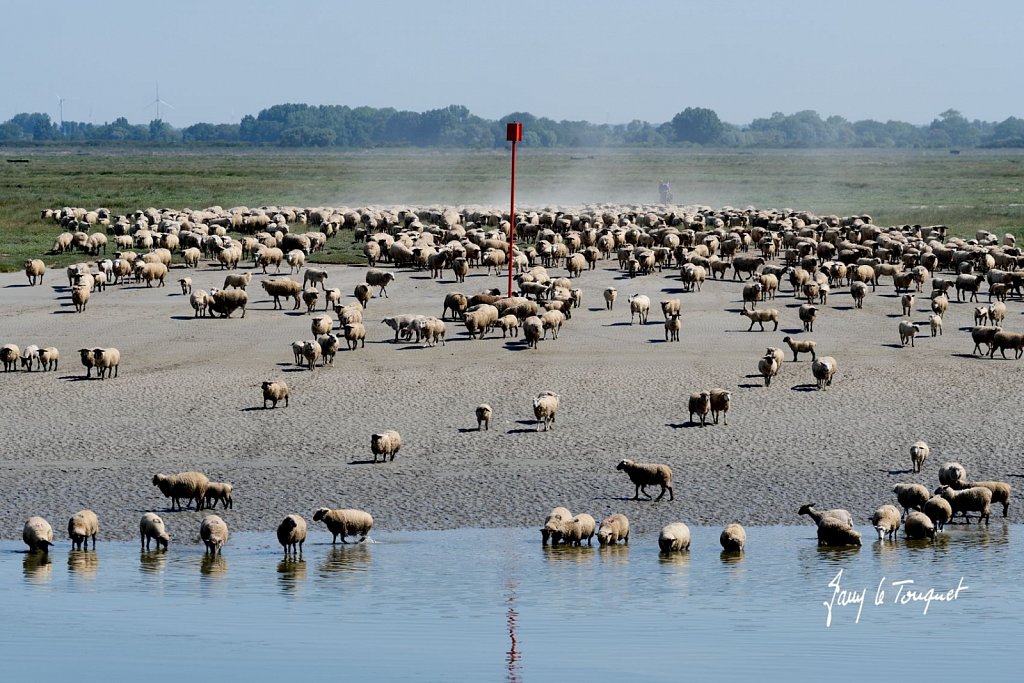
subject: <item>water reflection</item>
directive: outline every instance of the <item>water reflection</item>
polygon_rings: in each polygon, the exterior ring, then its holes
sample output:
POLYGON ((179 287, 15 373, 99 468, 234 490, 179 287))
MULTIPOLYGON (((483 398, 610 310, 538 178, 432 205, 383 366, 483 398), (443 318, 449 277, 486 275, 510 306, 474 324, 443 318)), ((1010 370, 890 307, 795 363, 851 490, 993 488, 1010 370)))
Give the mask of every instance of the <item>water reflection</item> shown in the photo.
POLYGON ((507 606, 506 622, 510 640, 510 646, 506 654, 507 680, 511 683, 519 683, 521 679, 521 673, 522 665, 520 661, 521 654, 518 648, 517 632, 518 628, 518 611, 516 607, 518 581, 511 576, 506 586, 507 594, 506 602, 507 606))
POLYGON ((277 567, 278 577, 282 592, 289 594, 294 593, 300 588, 306 579, 307 571, 307 562, 303 559, 297 559, 293 557, 286 557, 278 562, 277 567))
POLYGON ((325 576, 340 573, 362 573, 368 570, 372 557, 367 543, 362 543, 351 545, 333 546, 318 567, 320 573, 325 576))
POLYGON ((658 552, 658 559, 659 565, 667 566, 671 566, 679 568, 686 568, 690 561, 690 551, 684 550, 685 551, 658 552))
POLYGON ((52 562, 48 553, 36 552, 30 552, 24 555, 23 566, 23 570, 24 576, 27 582, 33 584, 42 584, 49 581, 52 571, 52 562))
POLYGON ((83 578, 94 579, 99 566, 99 557, 95 550, 70 550, 68 556, 68 569, 73 575, 77 575, 83 578))
POLYGON ((598 554, 602 563, 611 566, 622 566, 628 564, 629 560, 629 546, 624 544, 622 545, 616 544, 603 546, 598 549, 598 554))
POLYGON ((724 550, 720 552, 720 560, 723 565, 740 565, 744 559, 744 551, 726 551, 724 550))
POLYGON ((212 555, 205 553, 201 560, 200 567, 200 571, 203 576, 211 578, 223 578, 227 571, 228 567, 228 563, 224 556, 220 554, 212 555))
POLYGON ((593 564, 597 555, 593 547, 583 546, 559 545, 555 546, 542 546, 544 559, 556 563, 593 564))
POLYGON ((155 550, 142 550, 139 557, 140 563, 140 569, 143 573, 150 574, 157 574, 162 572, 165 568, 167 563, 168 552, 167 548, 159 549, 155 550))

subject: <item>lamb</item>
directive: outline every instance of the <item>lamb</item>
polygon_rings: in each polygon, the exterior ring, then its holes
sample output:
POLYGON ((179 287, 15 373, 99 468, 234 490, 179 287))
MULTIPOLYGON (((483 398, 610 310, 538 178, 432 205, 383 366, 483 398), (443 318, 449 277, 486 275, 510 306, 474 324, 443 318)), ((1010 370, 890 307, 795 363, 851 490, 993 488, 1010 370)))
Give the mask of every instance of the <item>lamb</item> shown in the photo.
POLYGON ((667 317, 664 323, 666 339, 666 341, 672 341, 679 342, 680 338, 681 322, 680 315, 677 313, 667 317))
POLYGON ((966 481, 967 477, 965 468, 960 463, 944 463, 940 468, 938 474, 939 483, 942 485, 955 486, 959 483, 966 481))
POLYGON ((920 511, 925 503, 931 496, 928 490, 923 486, 919 484, 905 483, 897 483, 892 490, 896 495, 899 503, 903 509, 903 516, 906 516, 911 509, 920 511))
POLYGON ((996 503, 1001 503, 1003 506, 1003 517, 1007 517, 1011 491, 1011 487, 1009 483, 994 481, 967 482, 957 481, 949 485, 955 489, 960 490, 980 487, 990 490, 992 494, 991 502, 996 503))
POLYGON ((958 512, 963 515, 966 524, 970 524, 967 512, 979 511, 979 522, 983 519, 988 526, 989 521, 991 504, 993 496, 992 491, 988 488, 981 486, 956 490, 949 486, 943 485, 935 489, 935 494, 939 495, 949 502, 954 518, 958 512))
POLYGON ((564 523, 570 521, 573 517, 571 513, 567 508, 561 507, 554 507, 544 520, 544 525, 541 529, 542 541, 542 546, 546 545, 553 532, 557 531, 561 534, 564 523))
POLYGON ((299 514, 288 514, 277 528, 277 536, 279 543, 283 546, 285 555, 292 554, 301 554, 303 545, 307 536, 307 523, 299 514))
POLYGON ((323 521, 332 535, 332 544, 336 544, 339 536, 343 544, 347 544, 346 538, 359 536, 359 542, 365 541, 374 524, 373 517, 367 512, 357 509, 331 509, 322 506, 314 513, 313 521, 323 521))
POLYGON ((222 518, 216 515, 209 515, 202 520, 200 528, 200 536, 206 547, 206 552, 212 555, 220 554, 223 546, 227 541, 229 537, 229 533, 227 525, 222 518))
POLYGON ((931 305, 931 309, 934 314, 942 318, 948 308, 949 302, 948 298, 943 294, 932 299, 931 305))
POLYGON ((812 340, 795 340, 790 336, 786 336, 783 340, 791 349, 793 353, 793 362, 797 362, 799 353, 803 353, 810 352, 812 356, 812 362, 816 360, 816 342, 812 340))
POLYGON ((378 296, 389 298, 386 291, 386 286, 396 279, 393 273, 370 268, 366 272, 365 277, 366 285, 379 287, 378 296))
POLYGON ((996 333, 1001 331, 1001 327, 974 327, 971 332, 972 340, 975 344, 972 354, 976 353, 983 355, 979 345, 984 344, 988 347, 985 354, 993 348, 993 340, 996 333))
POLYGON ((545 431, 553 427, 557 411, 559 407, 560 399, 559 395, 550 391, 543 391, 536 396, 533 400, 533 412, 537 421, 536 430, 539 430, 542 423, 545 431))
MULTIPOLYGON (((401 334, 412 325, 413 321, 421 316, 410 314, 403 314, 403 315, 384 317, 381 322, 387 325, 393 329, 395 333, 395 337, 393 341, 397 343, 401 334)), ((493 308, 495 320, 497 320, 497 309, 493 308)))
POLYGON ((710 408, 711 413, 714 424, 718 424, 720 415, 723 417, 724 425, 728 426, 727 414, 731 406, 731 392, 720 388, 714 388, 709 392, 710 408))
POLYGON ((617 544, 621 540, 628 546, 629 540, 629 523, 628 518, 624 515, 615 513, 605 518, 601 523, 597 532, 598 541, 601 546, 617 544))
POLYGON ((635 318, 638 316, 641 324, 646 324, 650 306, 650 299, 645 295, 635 294, 627 299, 630 306, 631 314, 630 326, 634 323, 635 318))
POLYGON ((918 540, 926 538, 934 539, 935 535, 935 527, 931 519, 923 513, 916 511, 909 513, 904 524, 904 531, 907 538, 911 540, 918 540))
POLYGON ((72 288, 72 302, 77 313, 83 313, 90 298, 90 292, 88 287, 84 286, 76 286, 72 288))
POLYGON ((307 288, 302 291, 301 297, 303 302, 307 308, 307 315, 313 312, 318 302, 319 296, 319 290, 315 288, 307 288))
POLYGON ((225 278, 223 286, 223 289, 233 288, 245 290, 252 280, 252 272, 248 272, 243 274, 228 274, 225 278))
POLYGON ((617 291, 615 287, 609 287, 604 290, 603 295, 606 305, 606 310, 613 310, 614 303, 617 297, 617 291))
POLYGON ((321 288, 325 288, 324 282, 328 276, 327 270, 313 268, 307 266, 302 283, 302 288, 306 288, 307 283, 311 283, 314 288, 319 284, 321 288))
POLYGON ((371 436, 371 448, 374 458, 373 462, 376 463, 378 456, 383 456, 383 462, 387 462, 390 455, 390 462, 394 460, 395 456, 401 447, 401 438, 399 432, 392 430, 380 433, 376 433, 371 436))
POLYGON ((31 286, 41 285, 43 280, 43 276, 45 272, 45 263, 39 259, 28 259, 24 261, 24 270, 31 286))
POLYGON ((974 326, 984 326, 988 324, 989 314, 989 309, 984 306, 974 308, 974 326))
POLYGON ((361 345, 365 349, 366 327, 361 323, 348 323, 343 326, 342 331, 346 341, 346 345, 349 350, 354 350, 361 345))
POLYGON ((932 314, 929 318, 929 325, 931 332, 931 336, 933 337, 942 335, 942 317, 935 314, 932 314))
POLYGON ((37 360, 39 367, 44 371, 57 370, 59 361, 59 352, 57 348, 53 347, 45 347, 37 351, 37 360))
POLYGON ((40 552, 47 553, 49 549, 53 544, 53 533, 52 528, 48 522, 43 518, 38 516, 33 516, 26 520, 23 529, 23 540, 29 548, 29 552, 40 552))
POLYGON ((563 543, 572 546, 581 546, 584 539, 588 541, 588 546, 592 546, 592 539, 595 533, 596 523, 593 517, 589 514, 581 513, 562 524, 561 528, 553 530, 551 534, 552 545, 563 543))
POLYGON ((928 499, 923 507, 923 512, 933 523, 938 531, 942 531, 945 524, 949 522, 952 518, 952 508, 948 501, 944 498, 936 495, 928 499))
POLYGON ((746 535, 744 528, 739 523, 731 523, 724 528, 720 535, 720 541, 724 552, 741 552, 745 549, 746 535))
MULTIPOLYGON (((497 326, 501 328, 503 333, 503 340, 507 336, 514 338, 518 337, 518 334, 520 325, 519 318, 511 314, 501 316, 498 320, 497 326)), ((542 322, 542 329, 543 327, 543 320, 542 322)))
POLYGON ((368 301, 372 298, 373 294, 371 286, 365 283, 360 283, 355 286, 353 294, 362 309, 367 309, 368 301))
POLYGON ((912 312, 913 307, 915 303, 915 295, 907 293, 901 296, 902 314, 905 316, 910 316, 912 312))
POLYGON ((192 287, 193 283, 190 277, 179 278, 178 282, 180 286, 182 291, 182 295, 190 294, 192 291, 192 287))
POLYGON ((97 515, 92 510, 86 509, 76 513, 69 519, 68 526, 68 533, 74 549, 88 549, 88 541, 91 537, 94 551, 96 544, 96 537, 100 529, 97 515))
POLYGON ((889 505, 883 505, 876 510, 873 514, 871 520, 872 526, 877 530, 879 541, 886 537, 891 540, 895 540, 895 535, 899 528, 902 517, 900 512, 895 506, 889 505))
POLYGON ((294 298, 294 303, 293 310, 297 310, 300 305, 300 298, 303 288, 299 283, 288 278, 281 278, 277 279, 270 279, 261 281, 261 285, 269 296, 273 297, 274 309, 284 309, 280 298, 294 298))
POLYGON ((764 323, 769 321, 774 322, 773 331, 777 331, 779 322, 779 311, 776 309, 763 309, 758 311, 752 310, 751 311, 743 310, 739 313, 746 317, 751 321, 747 331, 752 331, 754 323, 758 323, 760 327, 760 331, 764 331, 764 323))
POLYGON ((279 380, 274 381, 265 381, 262 383, 263 399, 263 408, 267 410, 267 401, 271 402, 271 408, 276 408, 279 401, 284 400, 284 406, 288 408, 289 400, 289 392, 286 382, 279 380))
POLYGON ((240 308, 242 312, 241 319, 245 317, 248 296, 245 290, 227 290, 212 289, 210 297, 209 310, 220 315, 221 318, 229 318, 234 311, 240 308))
POLYGON ((206 490, 209 485, 209 480, 204 474, 192 471, 169 475, 161 474, 154 475, 152 481, 153 485, 157 486, 164 496, 171 499, 171 510, 177 509, 184 510, 180 500, 195 501, 197 510, 203 510, 206 490))
POLYGON ((670 501, 675 499, 672 484, 672 470, 667 464, 649 463, 636 463, 628 458, 619 462, 615 469, 625 471, 631 481, 635 486, 634 500, 638 500, 641 492, 650 500, 651 496, 645 491, 647 485, 661 485, 661 492, 655 501, 661 500, 667 490, 670 496, 670 501))
POLYGON ((205 508, 214 509, 219 501, 224 509, 233 509, 233 485, 228 482, 209 482, 204 497, 205 508))
POLYGON ((119 368, 120 356, 119 350, 115 348, 96 348, 92 350, 93 364, 96 368, 100 379, 105 379, 113 370, 113 377, 117 377, 119 368))
POLYGON ((929 447, 927 443, 922 441, 917 441, 910 448, 910 453, 912 461, 913 472, 917 473, 921 472, 921 468, 923 464, 927 459, 930 453, 929 447))
POLYGON ((690 531, 687 525, 680 522, 665 525, 660 531, 658 539, 659 550, 663 553, 667 553, 688 550, 690 546, 691 538, 690 531))
POLYGON ((489 425, 492 415, 492 407, 488 404, 484 403, 476 407, 475 414, 478 425, 478 432, 482 429, 489 430, 489 425))
POLYGON ((771 379, 778 374, 780 367, 778 360, 773 353, 768 353, 760 359, 758 363, 758 371, 764 378, 766 387, 770 386, 771 379))
POLYGON ((837 368, 837 362, 832 356, 826 356, 821 359, 813 361, 811 367, 813 375, 816 381, 818 390, 827 390, 827 387, 832 385, 833 378, 837 368))
POLYGON ((698 415, 700 419, 700 423, 702 428, 706 425, 707 416, 711 409, 710 400, 710 393, 706 391, 689 394, 689 421, 691 425, 695 424, 694 419, 694 414, 698 415))
POLYGON ((916 336, 920 331, 919 325, 913 323, 909 320, 904 320, 899 323, 899 333, 901 346, 905 346, 909 339, 910 343, 914 348, 914 340, 916 336))
POLYGON ((151 540, 155 539, 157 551, 162 544, 165 550, 169 547, 169 535, 161 518, 153 512, 147 512, 142 515, 139 526, 140 532, 140 538, 142 549, 149 551, 151 540))
POLYGON ((1024 333, 1017 333, 998 330, 992 337, 988 354, 990 358, 994 358, 994 353, 998 349, 1004 359, 1006 358, 1005 351, 1007 348, 1014 349, 1015 353, 1015 359, 1020 359, 1024 353, 1024 333))
POLYGON ((849 546, 861 546, 861 534, 835 517, 826 517, 818 524, 817 531, 818 546, 834 547, 849 546))
POLYGON ((813 326, 818 308, 809 304, 801 304, 798 310, 799 319, 803 322, 803 327, 804 331, 809 331, 813 332, 813 326))

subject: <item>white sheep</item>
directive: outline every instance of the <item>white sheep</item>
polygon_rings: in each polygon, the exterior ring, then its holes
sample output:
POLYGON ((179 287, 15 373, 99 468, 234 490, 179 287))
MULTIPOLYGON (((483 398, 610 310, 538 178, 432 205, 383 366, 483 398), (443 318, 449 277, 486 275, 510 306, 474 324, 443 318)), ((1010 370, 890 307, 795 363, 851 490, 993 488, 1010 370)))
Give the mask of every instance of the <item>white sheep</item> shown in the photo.
POLYGON ((672 486, 672 470, 667 464, 655 463, 637 463, 626 458, 617 464, 616 470, 624 471, 635 486, 634 500, 639 500, 639 496, 642 492, 648 499, 652 498, 646 491, 646 486, 660 485, 661 491, 655 501, 661 500, 667 490, 670 496, 670 500, 674 500, 674 494, 672 486))
POLYGON ((313 371, 317 362, 321 356, 321 348, 319 344, 316 340, 308 340, 303 342, 302 353, 304 363, 308 370, 313 371))
POLYGON ((288 278, 262 280, 260 283, 267 294, 273 298, 273 309, 283 309, 281 298, 292 298, 294 302, 293 310, 297 310, 300 305, 300 300, 303 287, 301 284, 288 278))
POLYGON ((361 345, 365 349, 366 329, 362 323, 357 322, 343 324, 342 332, 346 340, 346 344, 349 350, 354 350, 361 345))
POLYGON ((184 509, 181 501, 195 501, 197 510, 202 510, 205 502, 205 493, 210 481, 204 474, 192 471, 169 475, 159 474, 154 475, 152 481, 153 485, 157 486, 164 496, 171 499, 171 510, 176 507, 180 510, 184 509))
POLYGON ((913 307, 915 303, 915 295, 907 293, 901 296, 902 315, 909 316, 912 314, 913 307))
POLYGON ((690 531, 687 525, 681 522, 676 522, 664 526, 660 531, 658 539, 659 548, 661 552, 666 553, 688 550, 691 542, 691 536, 690 531))
POLYGON ((743 310, 739 313, 746 317, 751 321, 747 331, 752 331, 754 323, 758 323, 760 327, 760 331, 764 331, 764 322, 774 322, 773 331, 777 331, 779 322, 779 311, 776 309, 763 309, 761 310, 743 310))
POLYGON ((489 404, 483 403, 476 407, 475 414, 478 425, 478 432, 482 429, 489 430, 489 424, 492 417, 492 409, 489 404))
POLYGON ((263 407, 267 410, 267 401, 271 402, 271 408, 276 408, 279 401, 283 400, 286 408, 289 404, 289 392, 286 382, 279 380, 274 381, 265 381, 262 383, 263 401, 263 407))
POLYGON ((629 523, 628 519, 625 515, 616 513, 609 516, 602 520, 598 529, 597 534, 598 541, 601 546, 617 544, 621 540, 628 546, 629 541, 629 523))
POLYGON ((915 511, 909 514, 904 523, 904 531, 907 538, 913 540, 928 538, 934 539, 935 533, 935 526, 930 518, 923 513, 915 511))
POLYGON ((374 458, 373 462, 376 463, 378 456, 383 456, 383 461, 385 462, 394 460, 395 456, 401 447, 401 437, 398 431, 390 430, 380 433, 376 433, 371 436, 371 448, 374 458))
POLYGON ((158 515, 152 512, 147 512, 143 514, 139 524, 141 545, 143 549, 149 550, 151 541, 155 539, 157 550, 163 545, 164 549, 168 548, 170 538, 163 521, 158 515))
POLYGON ((225 509, 233 509, 233 485, 228 482, 214 482, 210 481, 204 495, 205 507, 209 509, 214 509, 219 501, 225 509))
POLYGON ((640 324, 646 324, 651 304, 648 296, 639 294, 634 294, 627 299, 630 306, 631 314, 631 319, 630 324, 632 325, 637 316, 639 316, 640 324))
POLYGON ((283 546, 285 554, 301 554, 303 545, 307 536, 307 523, 299 514, 288 514, 279 525, 276 532, 279 543, 283 546))
POLYGON ((923 441, 917 441, 910 448, 910 454, 912 461, 913 472, 917 473, 921 472, 921 468, 923 464, 927 459, 930 453, 930 449, 927 443, 923 441))
POLYGON ((609 287, 604 290, 603 295, 606 305, 606 310, 613 310, 614 303, 617 297, 617 291, 615 287, 609 287))
POLYGON ((720 535, 720 542, 725 552, 741 552, 745 549, 746 535, 744 528, 739 523, 731 523, 724 528, 720 535))
POLYGON ((551 536, 552 544, 564 543, 573 546, 581 546, 583 540, 587 540, 588 546, 592 546, 592 541, 596 528, 596 522, 592 516, 585 513, 581 513, 564 522, 560 528, 552 531, 551 536))
POLYGON ((762 357, 758 362, 758 371, 764 378, 766 388, 770 385, 771 379, 779 373, 780 365, 774 354, 769 353, 762 357))
POLYGON ((41 285, 43 280, 43 276, 45 272, 45 263, 39 259, 28 259, 24 261, 24 270, 31 286, 41 285))
POLYGON ((895 535, 899 528, 902 517, 900 512, 895 506, 889 505, 883 505, 874 512, 871 519, 871 524, 877 530, 879 541, 886 537, 891 540, 895 540, 895 535))
POLYGON ((88 549, 88 538, 92 539, 94 550, 96 543, 96 537, 100 529, 98 517, 92 510, 86 509, 76 513, 69 519, 68 526, 68 533, 74 549, 88 549))
POLYGON ((311 331, 314 336, 327 335, 333 328, 333 321, 329 315, 324 314, 313 317, 311 320, 311 331))
POLYGON ((32 344, 22 349, 20 357, 20 364, 22 369, 31 372, 34 366, 38 361, 39 346, 32 344))
POLYGON ((552 509, 544 520, 544 525, 541 529, 542 541, 542 546, 546 545, 553 532, 557 531, 561 532, 564 523, 572 519, 572 514, 567 508, 559 506, 552 509))
POLYGON ((551 330, 553 339, 557 339, 559 331, 566 318, 565 314, 558 310, 548 310, 541 316, 542 324, 544 331, 544 338, 546 339, 548 330, 551 330))
POLYGON ((324 282, 327 278, 328 274, 326 270, 314 268, 307 266, 303 277, 302 286, 305 289, 308 282, 314 287, 318 285, 322 288, 326 287, 324 282))
POLYGON ((542 424, 545 432, 549 429, 553 427, 560 402, 560 398, 558 394, 550 391, 543 391, 534 398, 532 403, 534 415, 537 422, 536 430, 540 430, 542 424))
POLYGON ((58 368, 59 358, 59 352, 57 348, 53 347, 45 347, 37 351, 37 358, 39 367, 44 371, 55 370, 58 368))
POLYGON ((908 340, 909 340, 913 348, 915 336, 920 333, 920 327, 909 320, 904 320, 899 323, 899 333, 901 345, 905 346, 908 340))
POLYGON ((958 513, 962 514, 966 524, 970 524, 968 512, 979 512, 979 523, 983 519, 987 525, 989 521, 992 498, 992 491, 988 488, 980 486, 958 490, 946 485, 942 485, 935 490, 935 494, 939 495, 949 502, 954 516, 958 513))
POLYGON ((326 311, 340 304, 342 296, 342 292, 340 288, 328 288, 324 290, 325 307, 324 310, 326 311))
POLYGON ((23 540, 29 548, 29 552, 35 552, 40 551, 46 553, 53 544, 53 533, 52 528, 45 518, 34 516, 26 520, 23 529, 23 540))
POLYGON ((705 391, 690 393, 688 402, 689 414, 689 420, 690 424, 695 424, 694 415, 698 415, 700 419, 700 424, 702 428, 706 425, 706 419, 711 410, 710 399, 710 393, 705 391))
POLYGON ((933 313, 929 318, 929 325, 932 337, 938 336, 942 336, 942 317, 933 313))
POLYGON ((323 521, 332 535, 332 544, 336 544, 339 536, 343 544, 347 544, 346 537, 360 536, 359 542, 365 541, 374 524, 373 518, 368 512, 357 509, 331 509, 323 507, 314 512, 313 521, 323 521))
POLYGON ((216 515, 209 515, 202 520, 200 528, 200 538, 205 544, 207 553, 211 555, 216 555, 220 554, 223 546, 227 541, 229 537, 228 526, 222 518, 216 515))
MULTIPOLYGON (((508 314, 500 317, 498 321, 497 326, 501 328, 503 333, 503 339, 510 335, 513 339, 518 337, 520 323, 518 317, 512 314, 508 314)), ((543 327, 543 320, 542 322, 542 329, 543 327)))
POLYGON ((907 515, 911 509, 920 511, 925 503, 931 496, 928 490, 923 485, 910 483, 897 483, 891 491, 897 495, 898 501, 903 508, 903 516, 907 515))
POLYGON ((1004 482, 992 481, 985 481, 971 482, 957 481, 950 485, 953 488, 959 490, 980 487, 988 489, 992 494, 991 503, 1001 503, 1003 506, 1003 517, 1005 518, 1008 514, 1009 503, 1012 490, 1010 484, 1004 482))
POLYGON ((816 342, 812 340, 798 340, 794 339, 790 336, 786 336, 783 340, 791 349, 793 353, 793 362, 797 362, 799 353, 804 353, 809 352, 812 356, 812 363, 816 358, 816 342))
POLYGON ((989 318, 989 309, 983 306, 974 308, 974 326, 984 326, 988 324, 989 318))
POLYGON ((76 312, 80 313, 84 311, 90 298, 90 292, 87 286, 74 286, 72 289, 72 301, 76 312))
POLYGON ((818 390, 827 390, 827 387, 832 385, 834 375, 837 370, 837 362, 832 356, 826 356, 821 359, 813 361, 811 366, 812 374, 816 381, 818 390))

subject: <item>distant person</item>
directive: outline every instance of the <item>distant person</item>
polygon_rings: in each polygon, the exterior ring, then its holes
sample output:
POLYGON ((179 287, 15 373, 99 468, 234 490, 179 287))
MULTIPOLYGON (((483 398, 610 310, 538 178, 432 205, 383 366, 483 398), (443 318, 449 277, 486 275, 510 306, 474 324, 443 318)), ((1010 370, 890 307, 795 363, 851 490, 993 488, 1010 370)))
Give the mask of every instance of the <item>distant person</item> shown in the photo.
POLYGON ((668 181, 662 180, 659 185, 659 191, 660 199, 661 203, 670 203, 672 199, 671 187, 668 181))

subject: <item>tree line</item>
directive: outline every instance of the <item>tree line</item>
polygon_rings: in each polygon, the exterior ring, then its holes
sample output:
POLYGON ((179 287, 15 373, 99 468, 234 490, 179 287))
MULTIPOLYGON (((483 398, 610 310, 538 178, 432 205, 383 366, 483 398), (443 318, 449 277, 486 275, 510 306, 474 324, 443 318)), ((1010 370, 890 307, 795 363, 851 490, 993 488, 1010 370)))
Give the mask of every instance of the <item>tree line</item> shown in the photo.
POLYGON ((238 124, 199 123, 178 129, 157 118, 146 124, 132 124, 122 116, 111 123, 97 124, 72 121, 54 122, 47 113, 20 113, 0 125, 0 145, 35 143, 58 144, 120 143, 145 145, 196 146, 210 145, 335 148, 415 147, 498 148, 505 146, 505 122, 523 122, 523 145, 545 148, 602 147, 663 147, 690 145, 748 148, 962 148, 1024 147, 1024 120, 1012 116, 1001 122, 970 121, 958 111, 950 108, 925 126, 896 121, 850 121, 836 114, 823 119, 816 111, 806 110, 790 114, 776 113, 744 125, 725 124, 712 109, 689 107, 675 115, 671 121, 659 124, 635 120, 627 124, 596 124, 585 121, 560 121, 516 111, 496 121, 474 116, 465 105, 453 105, 420 113, 389 108, 354 107, 335 105, 279 104, 242 118, 238 124))

